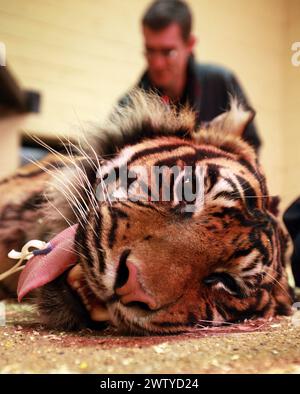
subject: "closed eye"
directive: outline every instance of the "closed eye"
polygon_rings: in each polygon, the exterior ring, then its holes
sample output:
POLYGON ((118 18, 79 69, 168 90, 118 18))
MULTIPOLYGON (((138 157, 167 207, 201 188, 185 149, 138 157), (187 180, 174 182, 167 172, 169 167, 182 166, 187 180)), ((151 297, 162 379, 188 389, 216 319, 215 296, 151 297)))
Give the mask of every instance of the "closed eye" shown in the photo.
POLYGON ((221 197, 225 198, 229 200, 237 200, 239 197, 236 192, 220 191, 222 192, 217 193, 213 198, 213 200, 215 200, 221 197))
POLYGON ((215 272, 206 277, 203 281, 207 286, 216 288, 217 289, 223 289, 232 295, 242 298, 245 295, 242 288, 235 278, 231 275, 225 272, 215 272))

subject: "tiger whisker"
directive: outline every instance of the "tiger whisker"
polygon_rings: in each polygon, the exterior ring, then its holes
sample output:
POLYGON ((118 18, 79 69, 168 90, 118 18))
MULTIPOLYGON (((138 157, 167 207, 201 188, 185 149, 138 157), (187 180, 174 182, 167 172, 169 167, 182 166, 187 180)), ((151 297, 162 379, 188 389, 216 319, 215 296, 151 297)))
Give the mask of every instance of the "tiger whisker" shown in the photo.
MULTIPOLYGON (((59 173, 59 170, 52 165, 52 166, 55 170, 56 171, 51 171, 47 168, 35 162, 32 162, 40 168, 45 172, 49 174, 50 176, 55 178, 64 188, 60 188, 56 185, 55 185, 50 182, 50 185, 53 186, 63 194, 68 201, 76 207, 78 211, 81 215, 84 220, 86 221, 84 209, 82 205, 78 200, 74 193, 71 191, 69 187, 68 188, 69 193, 68 195, 65 189, 66 183, 64 183, 62 179, 61 179, 55 174, 59 173)), ((85 204, 87 208, 87 210, 89 209, 87 205, 85 204)), ((71 205, 70 206, 72 209, 71 205)))
POLYGON ((78 139, 78 143, 79 147, 71 141, 70 140, 68 141, 71 146, 73 146, 87 161, 96 172, 97 168, 97 167, 93 160, 89 157, 88 153, 84 150, 82 146, 79 137, 78 139))
POLYGON ((65 164, 65 162, 66 156, 52 148, 52 147, 38 137, 36 136, 30 136, 33 140, 43 147, 49 152, 53 154, 58 160, 64 164, 65 164))
MULTIPOLYGON (((70 208, 74 214, 78 222, 81 226, 83 225, 81 221, 81 219, 85 219, 84 220, 86 224, 86 218, 83 216, 81 214, 79 209, 77 207, 76 211, 74 207, 75 206, 74 201, 72 201, 69 195, 65 193, 64 189, 60 188, 58 185, 54 185, 55 189, 62 193, 66 199, 70 208), (79 213, 81 216, 78 216, 79 213)), ((53 184, 50 183, 52 187, 53 184)))
MULTIPOLYGON (((60 170, 51 163, 48 163, 48 165, 54 168, 53 172, 52 172, 47 168, 44 166, 43 166, 37 162, 30 159, 29 160, 29 161, 40 168, 45 172, 48 173, 52 178, 53 176, 55 177, 54 173, 59 171, 60 170)), ((63 164, 65 164, 65 162, 58 156, 56 151, 54 151, 50 146, 51 151, 54 152, 54 153, 63 164)), ((72 197, 76 197, 72 192, 72 197)), ((61 156, 65 158, 65 156, 61 155, 61 156)), ((47 144, 46 145, 47 147, 47 144)), ((57 180, 57 177, 56 178, 57 180)))
POLYGON ((45 193, 43 194, 45 198, 47 201, 47 203, 51 205, 51 207, 55 209, 55 211, 57 211, 61 217, 65 220, 69 227, 70 226, 74 225, 74 223, 65 217, 65 215, 53 204, 45 193))
MULTIPOLYGON (((66 187, 70 194, 73 198, 73 201, 77 203, 76 208, 77 206, 80 211, 80 212, 86 214, 89 210, 89 208, 86 202, 74 184, 74 182, 70 182, 68 179, 68 183, 64 182, 58 175, 52 174, 53 177, 64 187, 66 187), (78 199, 74 192, 73 193, 68 185, 70 185, 76 192, 81 201, 78 199), (84 205, 85 207, 82 206, 84 205)), ((55 171, 61 176, 64 177, 64 181, 66 178, 63 176, 66 174, 59 170, 55 171)))
MULTIPOLYGON (((78 211, 81 215, 84 220, 85 218, 85 213, 86 215, 85 209, 88 213, 89 208, 77 189, 70 181, 69 183, 76 191, 86 207, 84 208, 81 203, 76 196, 70 189, 67 185, 67 189, 66 191, 66 183, 56 174, 58 174, 63 177, 64 173, 59 169, 58 169, 50 163, 50 166, 54 168, 54 169, 55 170, 51 171, 47 168, 35 162, 32 162, 36 165, 51 176, 52 177, 56 179, 63 187, 64 188, 59 189, 59 191, 63 193, 66 198, 73 204, 75 205, 78 211), (68 189, 69 193, 68 195, 67 192, 68 189)), ((55 187, 58 189, 58 187, 50 183, 50 185, 55 187)))
MULTIPOLYGON (((74 157, 62 140, 61 141, 65 147, 65 148, 72 159, 74 167, 76 168, 76 173, 77 175, 74 180, 79 186, 82 186, 82 180, 83 182, 82 176, 84 177, 85 191, 87 197, 94 212, 97 217, 99 217, 97 210, 97 201, 94 194, 95 194, 85 171, 84 167, 81 168, 76 162, 76 160, 74 157)), ((79 161, 79 164, 82 164, 82 161, 79 161)))
MULTIPOLYGON (((83 131, 82 135, 86 142, 88 147, 89 147, 95 158, 97 162, 98 166, 97 170, 97 174, 98 174, 100 170, 100 178, 101 184, 103 191, 106 195, 106 197, 110 205, 111 205, 111 201, 109 197, 109 192, 108 194, 107 188, 104 182, 101 170, 101 165, 99 160, 99 156, 95 151, 92 145, 91 145, 86 137, 84 128, 82 126, 82 131, 83 131)), ((81 143, 80 145, 80 140, 78 139, 81 149, 85 152, 82 148, 81 143)))
MULTIPOLYGON (((86 137, 86 131, 81 121, 75 108, 73 106, 73 110, 81 129, 81 138, 82 136, 85 140, 87 144, 90 148, 93 148, 86 137)), ((90 159, 88 155, 84 149, 83 148, 78 134, 77 140, 81 150, 82 150, 82 152, 87 159, 90 159)), ((96 170, 97 170, 96 166, 95 169, 96 170)), ((94 162, 93 164, 95 165, 94 162)))
POLYGON ((281 288, 282 291, 283 289, 283 292, 287 295, 290 300, 294 300, 293 299, 286 289, 282 286, 282 285, 273 275, 266 271, 264 271, 264 274, 268 276, 273 280, 271 281, 274 281, 277 286, 281 288))
MULTIPOLYGON (((72 204, 74 203, 72 201, 69 205, 77 220, 81 227, 83 227, 83 222, 82 224, 81 219, 83 219, 86 225, 90 227, 95 236, 98 236, 95 231, 91 224, 85 216, 78 216, 77 211, 78 213, 78 207, 77 210, 75 210, 72 204)), ((55 186, 58 191, 59 191, 64 195, 68 202, 69 202, 69 196, 64 194, 64 189, 60 189, 56 184, 55 186)), ((49 199, 48 200, 49 202, 49 199)))
MULTIPOLYGON (((78 216, 78 211, 75 210, 72 202, 70 204, 68 197, 69 196, 65 196, 66 199, 70 208, 74 214, 74 215, 76 218, 78 223, 82 226, 83 226, 80 216, 78 216)), ((44 194, 45 197, 52 207, 54 207, 54 205, 50 200, 46 194, 44 194)), ((56 209, 56 210, 60 215, 62 217, 66 220, 65 216, 64 216, 60 210, 56 209)), ((57 186, 56 188, 57 190, 62 192, 63 195, 63 190, 60 190, 57 186)), ((69 221, 66 222, 69 223, 69 221)))
MULTIPOLYGON (((47 144, 37 137, 32 137, 34 140, 44 147, 50 152, 54 154, 64 165, 67 158, 74 166, 78 168, 76 161, 73 156, 68 155, 70 156, 69 157, 62 154, 56 151, 47 144)), ((34 164, 36 164, 37 163, 31 160, 30 161, 34 164)), ((65 145, 64 145, 66 149, 67 149, 65 145)))

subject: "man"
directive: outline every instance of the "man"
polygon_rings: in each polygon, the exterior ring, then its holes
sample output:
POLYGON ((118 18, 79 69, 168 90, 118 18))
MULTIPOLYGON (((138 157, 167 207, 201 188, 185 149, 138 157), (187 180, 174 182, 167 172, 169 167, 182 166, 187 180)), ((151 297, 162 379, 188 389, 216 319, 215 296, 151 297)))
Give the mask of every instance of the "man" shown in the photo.
POLYGON ((298 197, 288 208, 283 215, 283 219, 291 237, 293 244, 293 252, 291 256, 291 266, 295 282, 295 285, 298 289, 298 297, 300 301, 300 197, 298 197))
MULTIPOLYGON (((188 104, 196 113, 197 124, 209 121, 229 107, 230 94, 237 97, 247 106, 247 100, 235 76, 229 71, 219 66, 207 64, 197 64, 194 58, 193 51, 196 41, 194 36, 191 32, 192 26, 192 16, 188 5, 182 0, 155 0, 150 6, 144 15, 142 22, 145 50, 145 55, 148 67, 137 85, 147 91, 153 90, 160 94, 165 102, 170 102, 178 106, 188 104)), ((258 150, 261 144, 255 127, 252 122, 245 131, 244 138, 248 141, 258 150)), ((126 104, 126 97, 120 102, 126 104)))

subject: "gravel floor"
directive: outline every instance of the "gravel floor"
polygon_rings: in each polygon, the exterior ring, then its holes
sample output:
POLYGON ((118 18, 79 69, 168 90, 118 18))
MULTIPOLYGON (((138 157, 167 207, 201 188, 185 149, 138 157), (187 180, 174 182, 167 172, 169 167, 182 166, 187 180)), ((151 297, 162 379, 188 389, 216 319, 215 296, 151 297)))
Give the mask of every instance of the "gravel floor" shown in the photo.
POLYGON ((32 305, 28 304, 19 305, 13 302, 6 302, 6 325, 0 326, 0 372, 5 373, 300 373, 300 321, 296 322, 294 318, 282 318, 269 321, 248 322, 244 325, 227 328, 200 330, 177 336, 149 337, 128 337, 119 335, 111 329, 101 332, 86 330, 76 333, 57 332, 47 330, 38 324, 37 315, 32 305))

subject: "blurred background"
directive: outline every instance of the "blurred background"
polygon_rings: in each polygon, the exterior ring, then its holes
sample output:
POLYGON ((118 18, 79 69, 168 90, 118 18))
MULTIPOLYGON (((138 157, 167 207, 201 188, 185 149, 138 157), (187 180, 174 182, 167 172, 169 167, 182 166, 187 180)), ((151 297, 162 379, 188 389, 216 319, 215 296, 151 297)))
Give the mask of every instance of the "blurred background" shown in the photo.
MULTIPOLYGON (((21 162, 23 155, 33 147, 27 133, 38 136, 51 144, 58 144, 58 136, 73 136, 90 121, 102 122, 110 111, 114 103, 137 82, 145 67, 140 22, 140 18, 149 4, 147 0, 0 0, 0 42, 5 45, 7 67, 17 81, 16 91, 21 87, 21 96, 26 90, 25 107, 13 116, 2 109, 0 121, 0 177, 10 174, 21 162)), ((282 198, 284 208, 300 194, 300 66, 292 65, 292 44, 300 41, 300 0, 214 0, 188 0, 194 15, 194 31, 197 37, 196 56, 199 61, 219 63, 234 71, 245 90, 250 102, 257 113, 256 122, 263 145, 261 157, 268 179, 271 194, 279 194, 282 198)))

